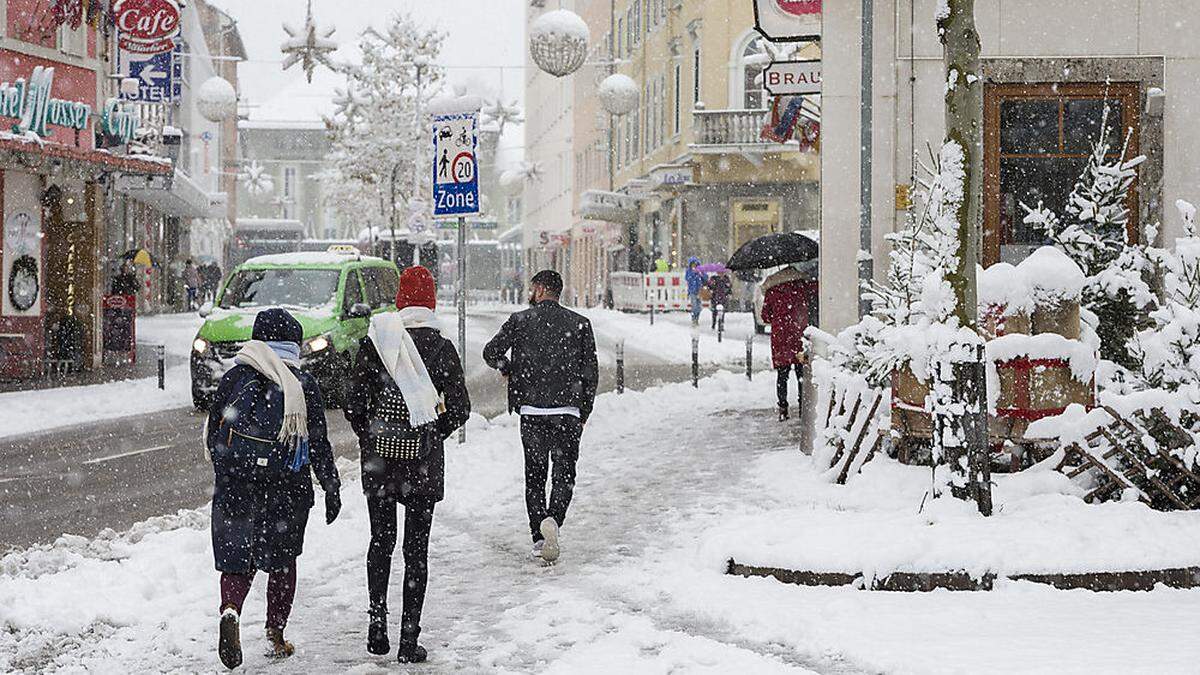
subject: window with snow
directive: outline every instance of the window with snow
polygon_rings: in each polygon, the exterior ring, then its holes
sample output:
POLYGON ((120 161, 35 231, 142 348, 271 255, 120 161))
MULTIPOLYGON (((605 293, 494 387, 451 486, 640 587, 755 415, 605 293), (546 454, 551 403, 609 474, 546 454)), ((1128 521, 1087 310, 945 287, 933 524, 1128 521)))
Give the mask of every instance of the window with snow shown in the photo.
MULTIPOLYGON (((1073 186, 1086 166, 1093 142, 1098 140, 1106 105, 1108 109, 1108 142, 1112 158, 1118 157, 1128 134, 1128 157, 1138 155, 1138 83, 1056 83, 1048 84, 990 84, 985 87, 985 220, 983 255, 985 266, 1000 261, 1018 263, 1035 248, 1047 242, 1040 231, 1024 222, 1025 214, 1022 203, 1035 208, 1040 202, 1062 217, 1073 186)), ((1137 183, 1129 192, 1130 236, 1137 237, 1137 183)))

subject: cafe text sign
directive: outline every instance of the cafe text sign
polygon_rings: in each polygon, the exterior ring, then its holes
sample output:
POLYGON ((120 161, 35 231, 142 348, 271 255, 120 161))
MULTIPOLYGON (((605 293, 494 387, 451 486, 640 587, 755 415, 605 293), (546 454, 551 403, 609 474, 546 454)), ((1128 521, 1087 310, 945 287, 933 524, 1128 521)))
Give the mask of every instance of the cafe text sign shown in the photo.
POLYGON ((771 41, 781 42, 796 41, 816 41, 820 39, 821 30, 822 0, 754 0, 755 26, 759 33, 771 41))
MULTIPOLYGON (((19 121, 14 126, 14 131, 22 134, 31 132, 41 137, 49 136, 49 126, 58 126, 79 131, 86 129, 93 115, 92 107, 85 103, 54 98, 52 94, 55 71, 53 67, 36 66, 28 79, 20 78, 14 83, 0 83, 0 117, 15 118, 19 121)), ((133 139, 139 126, 137 116, 120 106, 116 99, 109 100, 101 114, 99 130, 126 143, 133 139)))
POLYGON ((175 46, 175 38, 180 34, 181 24, 181 11, 178 0, 114 0, 112 7, 113 21, 118 31, 118 46, 124 51, 137 54, 152 55, 171 51, 175 46))

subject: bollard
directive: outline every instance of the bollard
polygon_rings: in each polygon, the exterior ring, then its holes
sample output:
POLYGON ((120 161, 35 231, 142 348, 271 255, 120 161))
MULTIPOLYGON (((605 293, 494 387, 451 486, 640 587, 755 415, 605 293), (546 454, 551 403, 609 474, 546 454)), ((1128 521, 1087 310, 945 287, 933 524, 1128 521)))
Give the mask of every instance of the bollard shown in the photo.
POLYGON ((698 358, 699 346, 699 335, 692 335, 692 379, 694 388, 698 388, 699 376, 699 362, 698 358))
POLYGON ((717 337, 718 343, 722 343, 723 337, 725 314, 725 309, 723 305, 717 305, 717 337))
POLYGON ((165 345, 156 345, 157 365, 158 387, 161 390, 165 390, 165 345))
POLYGON ((653 301, 650 304, 650 314, 649 312, 650 325, 654 325, 655 317, 655 305, 653 301))
POLYGON ((753 373, 753 353, 754 333, 752 332, 747 336, 746 345, 746 375, 747 379, 752 381, 753 373))
POLYGON ((623 394, 625 387, 624 357, 625 345, 625 340, 619 340, 616 345, 616 390, 618 394, 623 394))

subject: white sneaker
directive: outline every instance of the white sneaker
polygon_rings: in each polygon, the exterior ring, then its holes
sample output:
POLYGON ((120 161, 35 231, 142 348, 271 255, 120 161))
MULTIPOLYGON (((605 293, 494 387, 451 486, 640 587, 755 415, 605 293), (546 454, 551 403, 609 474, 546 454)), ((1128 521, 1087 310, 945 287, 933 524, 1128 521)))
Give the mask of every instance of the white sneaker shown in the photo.
POLYGON ((559 533, 559 529, 557 524, 553 518, 547 517, 541 523, 539 528, 540 532, 544 538, 541 556, 546 562, 553 562, 557 560, 560 554, 560 550, 558 537, 559 533))
POLYGON ((533 544, 530 554, 532 558, 538 559, 542 559, 544 543, 544 541, 538 541, 533 544))

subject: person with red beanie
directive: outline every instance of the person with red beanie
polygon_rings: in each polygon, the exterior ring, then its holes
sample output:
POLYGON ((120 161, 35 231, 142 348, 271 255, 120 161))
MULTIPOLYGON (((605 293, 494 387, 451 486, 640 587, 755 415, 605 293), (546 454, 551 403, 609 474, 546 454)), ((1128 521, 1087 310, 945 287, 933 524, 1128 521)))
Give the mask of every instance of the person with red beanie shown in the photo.
POLYGON ((441 335, 434 312, 436 305, 436 283, 427 268, 411 267, 402 272, 396 300, 398 311, 373 315, 367 337, 362 340, 349 381, 344 413, 359 439, 363 488, 367 501, 371 535, 367 558, 369 607, 368 652, 379 655, 390 653, 387 617, 388 589, 393 555, 398 535, 398 505, 405 507, 402 549, 405 566, 398 660, 403 663, 423 662, 428 652, 417 643, 428 576, 427 554, 434 507, 444 496, 444 441, 467 421, 471 407, 460 359, 452 343, 441 335))

